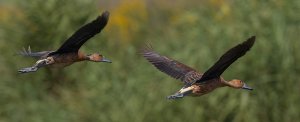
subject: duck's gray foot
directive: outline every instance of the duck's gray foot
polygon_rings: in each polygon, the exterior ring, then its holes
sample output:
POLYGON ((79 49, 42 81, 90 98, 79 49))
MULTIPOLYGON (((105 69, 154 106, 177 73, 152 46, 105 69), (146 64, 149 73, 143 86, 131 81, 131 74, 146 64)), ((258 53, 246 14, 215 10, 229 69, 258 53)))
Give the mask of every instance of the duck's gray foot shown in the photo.
POLYGON ((38 68, 36 67, 26 67, 28 68, 24 68, 17 71, 22 74, 25 73, 34 72, 38 70, 38 68))
POLYGON ((176 99, 185 97, 184 96, 184 94, 180 93, 175 93, 175 94, 168 96, 167 95, 167 99, 171 100, 172 99, 176 99))
POLYGON ((177 92, 173 95, 168 96, 167 99, 170 99, 168 100, 173 99, 183 98, 183 97, 192 93, 192 90, 195 88, 192 86, 185 86, 182 88, 177 92))

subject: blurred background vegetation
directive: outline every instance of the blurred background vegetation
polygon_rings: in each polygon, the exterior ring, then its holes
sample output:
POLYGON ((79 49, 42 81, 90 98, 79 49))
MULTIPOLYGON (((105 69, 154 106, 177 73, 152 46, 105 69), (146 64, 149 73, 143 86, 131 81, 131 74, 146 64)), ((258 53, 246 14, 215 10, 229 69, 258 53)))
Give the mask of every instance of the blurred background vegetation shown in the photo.
POLYGON ((169 122, 195 121, 216 122, 222 121, 231 122, 283 122, 300 121, 300 64, 299 42, 300 28, 300 0, 247 0, 243 1, 233 0, 191 0, 187 1, 177 0, 84 0, 32 0, 28 1, 16 0, 0 0, 0 7, 0 109, 0 122, 90 122, 95 121, 112 122, 169 122), (244 57, 233 64, 223 75, 227 79, 240 78, 256 90, 252 92, 227 88, 218 89, 211 93, 200 97, 188 97, 174 101, 169 101, 165 97, 176 92, 182 84, 157 70, 138 54, 140 48, 145 42, 150 42, 156 51, 180 61, 201 71, 208 69, 225 51, 253 35, 257 35, 257 40, 251 51, 244 57), (30 45, 33 51, 50 50, 55 50, 76 30, 84 24, 92 20, 104 10, 108 10, 111 14, 109 22, 105 29, 81 48, 85 52, 100 52, 112 60, 113 64, 86 62, 77 63, 63 69, 41 69, 37 72, 21 75, 17 73, 18 69, 32 65, 36 60, 15 55, 16 52, 30 45))

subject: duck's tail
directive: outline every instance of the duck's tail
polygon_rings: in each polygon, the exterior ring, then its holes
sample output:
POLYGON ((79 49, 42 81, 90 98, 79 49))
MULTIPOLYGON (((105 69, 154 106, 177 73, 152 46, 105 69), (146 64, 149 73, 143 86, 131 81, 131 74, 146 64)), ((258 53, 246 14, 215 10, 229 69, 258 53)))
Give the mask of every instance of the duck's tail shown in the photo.
POLYGON ((23 47, 24 48, 20 51, 16 53, 17 55, 28 56, 29 57, 40 58, 44 56, 46 56, 50 53, 54 51, 46 51, 36 52, 32 52, 30 47, 29 45, 27 50, 23 47))

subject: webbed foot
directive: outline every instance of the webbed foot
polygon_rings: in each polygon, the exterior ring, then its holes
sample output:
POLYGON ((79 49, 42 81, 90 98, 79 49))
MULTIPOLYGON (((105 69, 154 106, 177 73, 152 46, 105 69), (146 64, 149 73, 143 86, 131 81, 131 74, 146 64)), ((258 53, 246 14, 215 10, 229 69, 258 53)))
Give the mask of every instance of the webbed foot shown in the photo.
POLYGON ((191 94, 193 89, 195 88, 191 86, 185 86, 182 88, 177 92, 173 95, 168 96, 167 99, 171 100, 169 99, 175 99, 182 98, 187 95, 191 94))
POLYGON ((26 67, 28 68, 24 68, 17 71, 22 74, 25 73, 34 72, 38 70, 38 68, 36 67, 26 67))
POLYGON ((168 96, 167 95, 167 99, 171 100, 172 99, 176 99, 185 97, 184 96, 184 94, 180 93, 175 93, 175 94, 168 96))

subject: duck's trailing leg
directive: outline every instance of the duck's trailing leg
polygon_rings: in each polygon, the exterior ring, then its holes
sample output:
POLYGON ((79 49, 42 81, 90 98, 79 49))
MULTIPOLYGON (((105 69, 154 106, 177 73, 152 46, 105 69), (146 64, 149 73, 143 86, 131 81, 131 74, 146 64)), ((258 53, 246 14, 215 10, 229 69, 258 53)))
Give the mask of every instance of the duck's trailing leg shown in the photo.
POLYGON ((23 68, 19 70, 18 71, 18 72, 24 74, 22 73, 34 72, 38 70, 38 68, 34 66, 32 67, 23 68))
POLYGON ((187 95, 191 93, 192 93, 193 87, 191 86, 189 87, 184 87, 174 94, 167 97, 167 99, 171 100, 169 99, 175 99, 182 98, 187 95))
POLYGON ((45 59, 38 60, 34 66, 30 67, 23 68, 19 70, 18 71, 18 72, 23 74, 24 73, 34 72, 38 70, 40 67, 44 67, 45 66, 53 63, 53 58, 49 57, 45 59))

